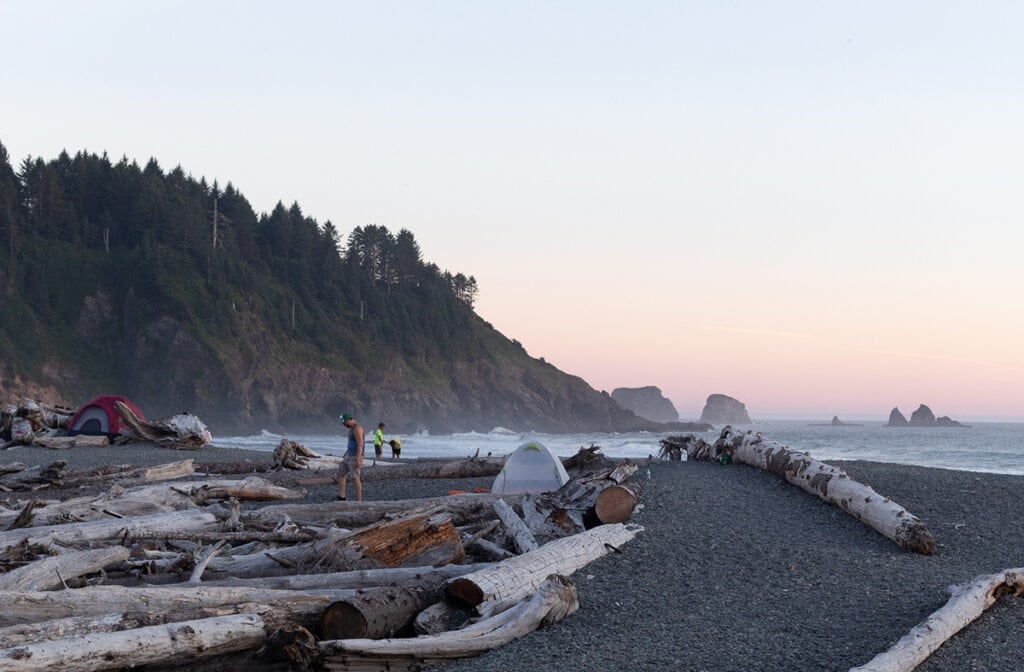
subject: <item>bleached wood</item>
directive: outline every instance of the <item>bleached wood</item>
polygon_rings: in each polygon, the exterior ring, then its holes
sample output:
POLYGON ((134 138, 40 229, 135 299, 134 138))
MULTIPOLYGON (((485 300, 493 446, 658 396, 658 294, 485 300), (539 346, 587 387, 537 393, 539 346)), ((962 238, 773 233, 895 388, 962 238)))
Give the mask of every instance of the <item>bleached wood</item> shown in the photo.
POLYGON ((259 615, 241 614, 114 632, 83 635, 0 650, 0 672, 50 672, 55 669, 64 672, 85 672, 126 668, 174 660, 179 664, 192 660, 257 647, 265 640, 264 621, 259 615))
POLYGON ((456 631, 404 639, 386 639, 380 640, 364 639, 330 640, 319 643, 326 670, 353 669, 346 666, 345 654, 354 654, 376 658, 411 657, 426 661, 468 657, 482 653, 528 634, 543 625, 559 621, 575 612, 579 607, 575 586, 572 581, 562 576, 551 576, 542 582, 530 597, 502 613, 456 631))
POLYGON ((950 587, 951 598, 945 605, 916 626, 887 651, 878 655, 863 666, 851 668, 850 672, 909 672, 914 669, 945 642, 976 619, 1002 595, 1009 594, 1017 596, 1024 594, 1024 566, 1005 570, 995 574, 977 577, 970 583, 950 587))
POLYGON ((780 476, 789 482, 841 509, 906 549, 927 555, 935 549, 935 540, 927 525, 900 505, 881 495, 868 486, 852 479, 842 470, 814 459, 805 454, 764 438, 757 432, 740 433, 726 426, 718 440, 711 444, 692 436, 672 438, 685 447, 689 459, 715 461, 726 455, 734 462, 755 466, 780 476))
POLYGON ((25 565, 9 572, 0 575, 0 591, 46 590, 58 587, 69 579, 97 572, 113 563, 126 560, 130 555, 130 548, 117 546, 108 548, 63 553, 55 556, 48 556, 25 565))
POLYGON ((0 591, 0 626, 4 626, 80 616, 97 616, 131 610, 158 612, 198 607, 214 607, 244 603, 277 604, 288 602, 314 605, 317 615, 332 602, 352 596, 356 590, 321 589, 313 591, 275 590, 257 588, 188 586, 183 584, 154 587, 128 587, 113 585, 93 586, 69 590, 51 591, 0 591))
POLYGON ((484 518, 493 518, 493 501, 500 498, 510 502, 518 501, 519 495, 505 496, 488 493, 467 493, 462 494, 420 499, 356 502, 352 501, 267 505, 257 510, 242 513, 242 521, 246 524, 275 524, 288 519, 302 525, 310 524, 321 525, 333 524, 348 528, 357 528, 373 524, 385 518, 424 512, 449 514, 456 526, 484 518))
POLYGON ((54 449, 87 448, 88 447, 105 447, 110 445, 109 437, 105 436, 75 435, 77 436, 54 436, 48 437, 40 436, 36 436, 32 442, 32 446, 54 449))
POLYGON ((448 594, 476 608, 478 614, 486 617, 505 610, 537 590, 546 577, 552 574, 570 575, 578 569, 607 554, 610 548, 617 548, 635 537, 644 528, 619 524, 600 526, 576 535, 552 541, 534 551, 499 562, 483 570, 450 580, 447 587, 448 594))
POLYGON ((144 530, 151 534, 157 534, 161 531, 188 530, 197 531, 208 531, 216 529, 218 520, 212 513, 197 511, 176 511, 127 519, 117 519, 80 523, 25 528, 0 532, 0 555, 10 554, 11 548, 19 544, 39 545, 45 547, 56 544, 66 547, 78 546, 92 542, 109 541, 116 539, 126 531, 137 532, 144 530))
POLYGON ((407 583, 422 578, 435 577, 449 579, 483 569, 490 563, 478 563, 466 565, 448 565, 441 567, 417 567, 370 569, 318 574, 290 575, 271 577, 235 578, 203 582, 207 586, 231 586, 270 589, 297 590, 312 590, 324 588, 343 589, 358 589, 407 583))
POLYGON ((520 554, 536 550, 538 546, 537 540, 525 523, 504 500, 496 500, 493 504, 495 513, 504 525, 512 539, 514 545, 520 554))

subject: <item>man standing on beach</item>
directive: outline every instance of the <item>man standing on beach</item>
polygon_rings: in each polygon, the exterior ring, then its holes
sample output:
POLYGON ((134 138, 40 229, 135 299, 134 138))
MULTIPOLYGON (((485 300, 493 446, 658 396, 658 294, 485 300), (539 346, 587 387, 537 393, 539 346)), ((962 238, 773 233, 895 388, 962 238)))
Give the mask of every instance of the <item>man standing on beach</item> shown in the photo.
POLYGON ((361 469, 363 458, 364 432, 362 428, 353 418, 350 414, 346 413, 340 416, 341 424, 349 430, 347 449, 345 455, 339 465, 337 475, 337 481, 339 488, 338 500, 346 501, 346 476, 352 476, 357 501, 362 501, 361 469))

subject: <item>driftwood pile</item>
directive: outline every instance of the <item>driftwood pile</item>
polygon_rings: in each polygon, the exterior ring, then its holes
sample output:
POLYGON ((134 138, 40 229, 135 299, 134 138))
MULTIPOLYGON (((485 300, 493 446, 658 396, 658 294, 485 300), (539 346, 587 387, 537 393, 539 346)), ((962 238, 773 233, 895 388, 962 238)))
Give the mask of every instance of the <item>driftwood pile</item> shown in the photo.
MULTIPOLYGON (((127 467, 74 471, 59 462, 39 471, 13 465, 0 466, 0 487, 8 493, 0 519, 0 671, 140 669, 154 671, 247 669, 414 670, 429 662, 477 654, 572 613, 579 607, 570 574, 633 538, 641 529, 624 524, 638 505, 639 487, 630 479, 638 467, 628 462, 574 478, 557 492, 540 495, 461 494, 422 500, 252 504, 302 498, 303 493, 252 474, 243 478, 196 472, 192 459, 152 468, 127 467)), ((381 467, 382 474, 401 467, 381 467)))
MULTIPOLYGON (((65 435, 75 413, 75 409, 47 404, 29 399, 22 399, 17 405, 7 404, 0 406, 0 450, 19 445, 30 445, 54 449, 63 449, 79 447, 100 447, 110 445, 111 439, 106 435, 65 435)), ((145 441, 176 449, 195 450, 201 448, 211 440, 210 432, 204 423, 195 415, 188 413, 177 414, 168 418, 160 418, 150 421, 140 417, 126 404, 116 400, 115 407, 118 413, 130 430, 117 435, 112 442, 119 444, 145 441)))

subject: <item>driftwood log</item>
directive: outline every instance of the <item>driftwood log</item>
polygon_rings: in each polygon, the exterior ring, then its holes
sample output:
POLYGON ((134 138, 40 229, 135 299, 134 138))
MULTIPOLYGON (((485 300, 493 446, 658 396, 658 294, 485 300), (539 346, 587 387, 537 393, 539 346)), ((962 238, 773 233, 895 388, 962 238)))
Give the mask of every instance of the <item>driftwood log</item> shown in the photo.
POLYGON ((806 491, 841 509, 906 549, 927 555, 934 551, 935 539, 925 523, 890 499, 879 494, 870 487, 852 479, 842 470, 814 459, 808 455, 763 438, 759 433, 743 433, 726 426, 717 441, 708 443, 694 436, 672 437, 662 441, 663 451, 684 449, 689 460, 712 461, 729 461, 757 467, 775 474, 806 491))
POLYGON ((321 615, 320 634, 322 639, 380 639, 408 633, 417 614, 424 609, 441 600, 444 594, 445 579, 435 578, 418 581, 408 585, 389 587, 363 592, 357 595, 331 604, 321 615))
POLYGON ((570 575, 580 568, 631 540, 642 528, 614 524, 600 526, 579 534, 549 542, 535 551, 502 561, 480 571, 450 580, 447 586, 448 595, 475 608, 478 614, 486 617, 503 611, 536 591, 545 578, 552 574, 570 575))
POLYGON ((329 640, 319 643, 323 669, 345 671, 359 669, 359 656, 386 663, 387 667, 376 666, 362 669, 419 670, 422 663, 477 655, 521 637, 544 625, 559 621, 575 612, 579 607, 575 586, 570 579, 560 576, 551 576, 541 583, 530 597, 500 614, 455 631, 406 639, 372 640, 368 639, 329 640))
POLYGON ((914 628, 887 651, 877 656, 863 666, 852 668, 849 672, 909 672, 914 669, 945 642, 977 618, 1002 595, 1021 596, 1024 592, 1024 567, 1003 570, 993 575, 981 576, 967 584, 950 587, 951 598, 945 605, 914 628))

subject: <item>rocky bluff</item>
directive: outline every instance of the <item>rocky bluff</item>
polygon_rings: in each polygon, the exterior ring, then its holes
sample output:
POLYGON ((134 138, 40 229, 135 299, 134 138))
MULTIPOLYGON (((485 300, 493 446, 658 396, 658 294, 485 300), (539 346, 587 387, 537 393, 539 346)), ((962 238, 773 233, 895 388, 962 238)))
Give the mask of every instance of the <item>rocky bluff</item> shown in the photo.
POLYGON ((900 411, 898 407, 894 407, 890 413, 889 420, 885 426, 894 427, 967 427, 967 426, 946 416, 941 416, 937 418, 929 407, 925 404, 921 404, 918 409, 913 412, 909 421, 900 411))
POLYGON ((728 395, 720 394, 711 394, 707 399, 699 421, 717 424, 751 424, 751 420, 744 404, 728 395))
POLYGON ((675 422, 679 420, 679 414, 671 401, 663 395, 660 389, 654 385, 637 388, 628 388, 622 387, 612 390, 611 397, 618 403, 638 416, 656 422, 675 422))

